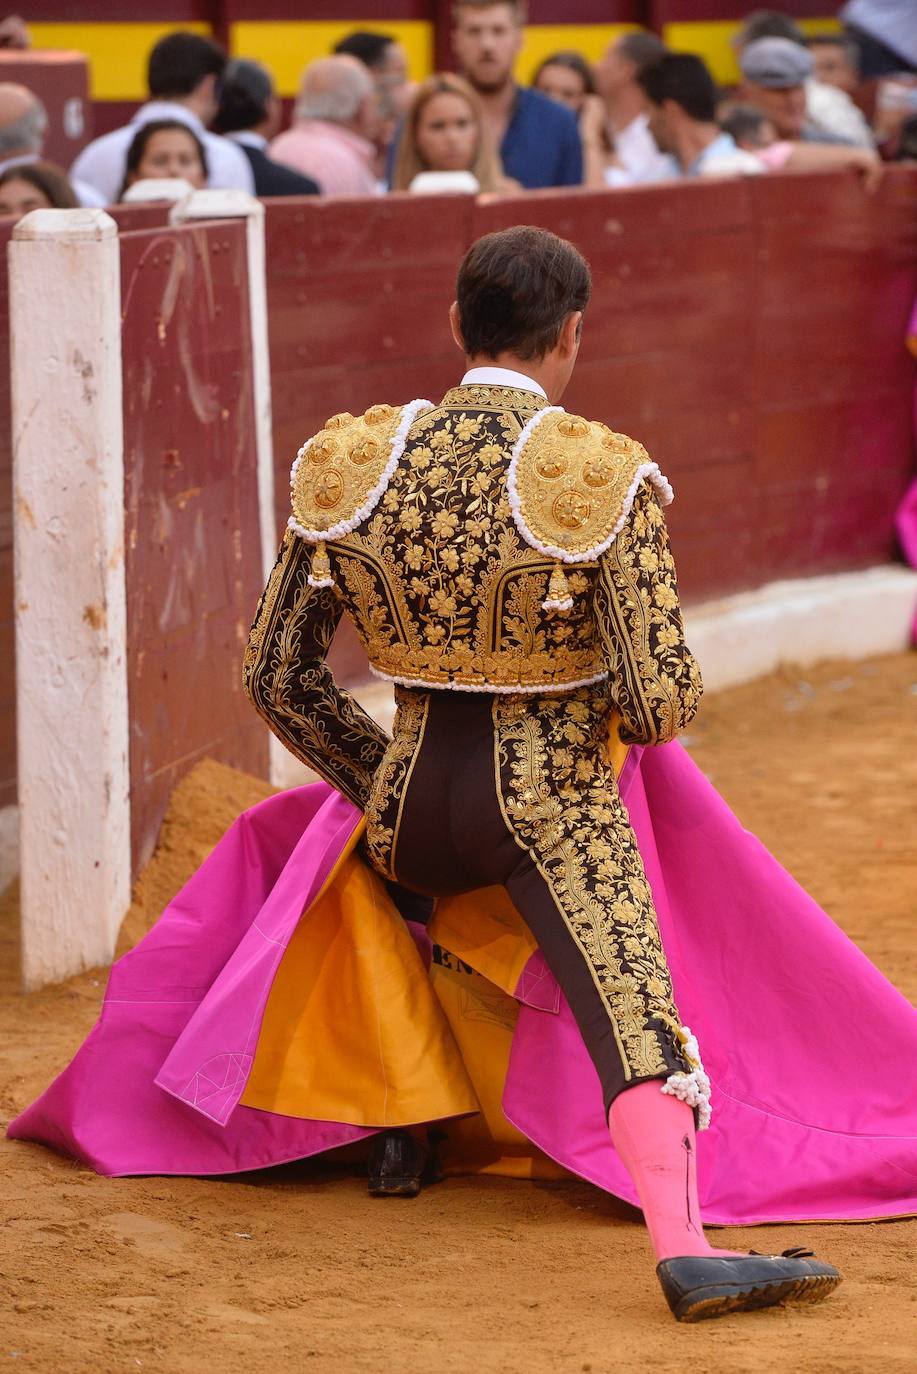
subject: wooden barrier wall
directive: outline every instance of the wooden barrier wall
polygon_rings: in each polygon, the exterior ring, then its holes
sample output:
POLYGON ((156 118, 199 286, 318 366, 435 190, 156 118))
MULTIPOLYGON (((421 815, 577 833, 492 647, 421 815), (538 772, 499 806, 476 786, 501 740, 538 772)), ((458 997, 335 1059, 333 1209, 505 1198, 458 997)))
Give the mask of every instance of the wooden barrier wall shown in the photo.
MULTIPOLYGON (((10 386, 9 287, 7 271, 0 272, 0 421, 0 810, 16 804, 15 651, 15 631, 13 611, 13 514, 11 409, 10 386)), ((0 252, 5 263, 14 221, 6 217, 0 221, 0 252)))
POLYGON ((259 533, 245 227, 241 220, 122 233, 121 238, 124 398, 125 515, 133 871, 150 855, 171 789, 186 770, 205 755, 264 776, 268 762, 266 733, 241 691, 241 655, 263 581, 259 533))
POLYGON ((543 224, 575 242, 591 262, 595 279, 580 361, 564 404, 643 439, 677 489, 671 522, 685 600, 691 602, 758 586, 772 579, 860 568, 896 557, 892 515, 913 466, 913 366, 902 341, 917 287, 917 171, 893 167, 875 196, 867 196, 852 175, 777 176, 605 192, 545 192, 479 205, 469 198, 390 197, 381 201, 311 200, 267 203, 267 249, 278 512, 286 514, 289 465, 301 441, 335 411, 425 396, 433 400, 460 376, 461 360, 449 336, 446 315, 461 254, 477 235, 519 222, 543 224))

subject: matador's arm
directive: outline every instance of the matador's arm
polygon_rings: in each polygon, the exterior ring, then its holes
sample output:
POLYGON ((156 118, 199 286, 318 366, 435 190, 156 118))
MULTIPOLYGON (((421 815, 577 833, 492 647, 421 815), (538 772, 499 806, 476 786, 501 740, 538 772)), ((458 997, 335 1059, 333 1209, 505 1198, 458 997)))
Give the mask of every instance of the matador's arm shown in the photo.
POLYGON ((389 742, 388 736, 348 693, 336 686, 325 660, 343 609, 333 590, 309 585, 313 548, 288 530, 257 610, 244 658, 243 683, 247 695, 275 735, 294 754, 360 808, 365 810, 374 773, 389 742))
POLYGON ((616 705, 623 719, 619 734, 625 743, 667 743, 694 718, 703 689, 699 668, 685 642, 674 567, 663 513, 652 486, 642 483, 625 524, 601 560, 595 595, 595 611, 602 638, 616 705))

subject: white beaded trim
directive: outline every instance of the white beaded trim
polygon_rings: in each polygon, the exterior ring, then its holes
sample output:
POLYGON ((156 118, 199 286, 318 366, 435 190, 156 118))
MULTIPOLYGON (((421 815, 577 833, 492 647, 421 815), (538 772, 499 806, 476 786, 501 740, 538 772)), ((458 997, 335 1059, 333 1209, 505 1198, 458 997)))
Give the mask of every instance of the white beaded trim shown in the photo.
MULTIPOLYGON (((384 493, 404 452, 409 429, 420 412, 434 408, 432 403, 423 399, 416 399, 403 407, 399 423, 391 442, 391 453, 382 475, 362 506, 350 517, 324 530, 306 529, 292 514, 287 521, 288 528, 309 543, 339 539, 354 530, 370 516, 384 493)), ((317 436, 313 436, 300 448, 291 469, 290 481, 292 490, 300 464, 317 436)), ((312 585, 334 585, 320 582, 312 585)))
POLYGON ((546 611, 556 611, 563 612, 571 610, 574 604, 572 597, 568 597, 561 599, 548 598, 542 602, 542 609, 546 611))
POLYGON ((438 690, 447 690, 496 694, 522 694, 531 695, 543 693, 559 694, 568 692, 584 686, 589 686, 608 678, 608 671, 604 670, 592 676, 570 682, 517 685, 494 685, 486 683, 466 683, 455 681, 437 682, 397 675, 390 675, 370 664, 369 671, 379 679, 402 686, 438 690))
POLYGON ((566 413, 562 407, 553 406, 537 411, 524 426, 514 445, 507 474, 509 502, 516 527, 525 542, 543 554, 571 564, 593 561, 608 550, 625 523, 641 482, 647 477, 657 488, 662 506, 670 504, 675 499, 672 487, 655 462, 640 465, 625 497, 621 515, 607 538, 585 551, 572 553, 559 547, 546 544, 539 540, 528 527, 522 515, 521 502, 516 481, 518 464, 527 441, 536 427, 550 414, 566 413))
POLYGON ((307 578, 308 585, 317 589, 325 589, 334 587, 335 583, 334 579, 330 577, 320 578, 316 578, 310 573, 307 578))
POLYGON ((690 1072, 670 1075, 661 1089, 661 1093, 674 1096, 698 1111, 698 1131, 708 1130, 711 1119, 711 1084, 701 1062, 698 1041, 688 1027, 680 1027, 680 1034, 684 1056, 692 1067, 690 1072))

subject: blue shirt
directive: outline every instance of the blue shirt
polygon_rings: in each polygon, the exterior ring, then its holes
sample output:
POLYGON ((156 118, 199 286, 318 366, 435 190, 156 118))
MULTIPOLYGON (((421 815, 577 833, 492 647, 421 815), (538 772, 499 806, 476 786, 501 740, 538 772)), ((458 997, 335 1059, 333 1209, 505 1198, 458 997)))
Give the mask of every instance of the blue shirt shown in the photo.
POLYGON ((542 93, 526 87, 517 87, 514 109, 500 148, 504 172, 527 189, 580 185, 583 179, 583 156, 577 121, 571 111, 542 93))

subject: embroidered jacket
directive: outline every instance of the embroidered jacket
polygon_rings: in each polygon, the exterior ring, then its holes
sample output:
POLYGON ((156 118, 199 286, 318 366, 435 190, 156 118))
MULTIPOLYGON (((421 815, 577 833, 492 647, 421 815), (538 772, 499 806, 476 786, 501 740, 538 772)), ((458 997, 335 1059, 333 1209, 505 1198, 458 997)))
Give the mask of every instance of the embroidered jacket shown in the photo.
POLYGON ((624 741, 648 743, 670 739, 693 718, 702 689, 696 663, 685 645, 674 571, 661 505, 672 499, 671 488, 639 443, 549 405, 535 393, 498 386, 465 385, 451 389, 438 406, 419 401, 403 407, 374 406, 362 416, 338 415, 300 449, 291 478, 293 511, 279 557, 259 606, 245 658, 244 682, 252 701, 286 745, 361 807, 389 739, 332 679, 324 662, 336 625, 345 609, 355 623, 374 674, 406 686, 501 693, 553 694, 610 678, 624 741))

